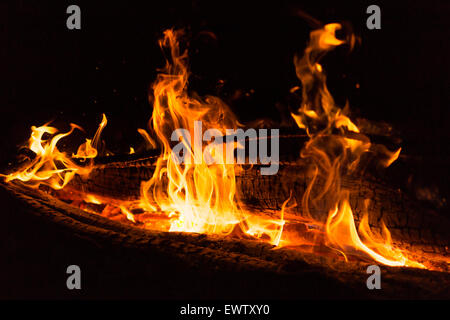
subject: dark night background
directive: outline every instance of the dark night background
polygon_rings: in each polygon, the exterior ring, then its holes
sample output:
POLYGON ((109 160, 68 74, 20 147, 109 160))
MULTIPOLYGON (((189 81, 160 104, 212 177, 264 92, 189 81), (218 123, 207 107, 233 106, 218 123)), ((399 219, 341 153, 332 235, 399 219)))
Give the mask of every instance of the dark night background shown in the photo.
MULTIPOLYGON (((276 105, 289 105, 289 89, 299 83, 295 76, 293 56, 303 50, 312 27, 295 13, 302 11, 323 22, 343 22, 350 23, 362 42, 350 53, 344 48, 339 48, 325 59, 324 65, 331 93, 341 105, 348 99, 354 115, 373 120, 386 121, 399 131, 402 138, 403 153, 420 159, 417 174, 444 197, 446 193, 450 150, 448 125, 450 121, 448 93, 450 2, 446 1, 270 1, 208 1, 194 0, 176 3, 169 1, 70 1, 4 1, 0 3, 0 76, 1 140, 0 164, 3 169, 13 160, 19 145, 28 139, 31 125, 40 125, 50 120, 63 130, 71 121, 84 127, 89 135, 93 134, 101 118, 101 113, 106 113, 109 121, 103 135, 107 148, 117 153, 128 151, 130 145, 136 146, 142 141, 135 128, 144 128, 151 114, 147 92, 156 75, 156 68, 163 66, 164 61, 157 42, 166 27, 185 28, 189 45, 192 76, 191 88, 201 94, 214 94, 225 100, 243 121, 264 117, 279 121, 281 117, 276 105), (379 4, 382 15, 382 30, 366 29, 366 7, 371 4, 379 4), (69 4, 78 4, 81 8, 81 30, 67 30, 66 25, 66 9, 69 4), (215 33, 216 39, 207 33, 215 33)), ((65 237, 43 234, 41 221, 15 213, 14 207, 7 207, 0 231, 2 253, 1 257, 0 298, 27 298, 84 296, 65 290, 65 266, 79 259, 88 261, 99 253, 87 245, 65 237)), ((96 289, 90 292, 91 296, 108 296, 102 289, 102 281, 135 282, 113 274, 111 256, 99 261, 98 269, 87 274, 96 289), (94 280, 102 268, 108 269, 104 280, 94 280)), ((177 296, 175 287, 164 292, 166 297, 177 296)), ((199 287, 198 297, 204 295, 199 287)))

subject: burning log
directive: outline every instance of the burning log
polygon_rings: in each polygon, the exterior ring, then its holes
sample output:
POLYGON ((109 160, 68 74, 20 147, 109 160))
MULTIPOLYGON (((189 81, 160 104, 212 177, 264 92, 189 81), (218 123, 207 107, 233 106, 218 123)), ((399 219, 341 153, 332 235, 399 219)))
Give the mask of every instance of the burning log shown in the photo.
MULTIPOLYGON (((341 183, 350 191, 350 204, 354 210, 355 220, 361 221, 365 210, 370 210, 369 223, 371 228, 381 233, 383 221, 391 231, 394 242, 428 256, 439 255, 448 255, 449 251, 450 241, 448 234, 450 223, 447 218, 438 214, 430 209, 424 208, 415 200, 399 189, 395 189, 386 183, 369 175, 357 177, 353 176, 345 177, 341 183), (369 206, 365 207, 364 199, 371 199, 369 206)), ((278 175, 260 176, 259 165, 240 172, 236 173, 237 194, 240 201, 252 212, 279 212, 284 201, 289 198, 292 191, 292 199, 298 204, 288 212, 300 216, 302 212, 302 201, 310 180, 306 163, 282 163, 278 175)), ((73 192, 80 192, 108 198, 120 199, 125 201, 136 200, 140 197, 140 189, 141 183, 151 178, 154 170, 154 158, 150 157, 139 160, 126 161, 100 165, 94 168, 89 176, 85 178, 77 176, 70 182, 69 186, 73 192)), ((328 205, 323 202, 322 206, 315 207, 311 214, 314 218, 324 221, 328 214, 328 205)))
MULTIPOLYGON (((402 298, 436 298, 448 296, 450 285, 450 275, 446 273, 415 269, 382 266, 382 293, 370 291, 366 288, 367 268, 373 262, 369 261, 352 260, 348 262, 325 255, 321 255, 284 248, 273 250, 274 246, 263 242, 202 234, 163 232, 138 228, 129 223, 120 223, 76 208, 40 190, 27 188, 15 183, 3 184, 0 193, 6 201, 21 201, 18 209, 43 218, 54 226, 54 230, 62 231, 74 237, 89 241, 93 246, 101 248, 104 256, 113 252, 114 248, 120 248, 121 256, 139 257, 140 264, 168 263, 172 265, 181 264, 187 270, 201 274, 213 272, 221 277, 229 277, 251 286, 243 292, 255 296, 256 287, 264 278, 264 289, 257 296, 279 298, 287 294, 290 298, 301 297, 308 298, 317 297, 402 298), (14 197, 5 196, 4 189, 14 197)), ((220 297, 227 291, 226 286, 217 285, 214 290, 215 294, 220 297)), ((118 267, 124 262, 117 258, 118 267)), ((231 292, 230 298, 240 294, 231 292)))
MULTIPOLYGON (((380 167, 387 167, 398 158, 401 150, 391 151, 383 146, 373 144, 347 116, 347 111, 336 106, 326 86, 326 79, 319 61, 324 53, 345 42, 334 37, 339 24, 331 24, 311 33, 311 42, 302 58, 295 58, 296 71, 303 87, 302 105, 292 116, 299 129, 306 131, 307 140, 291 136, 281 139, 291 155, 301 153, 299 158, 278 160, 278 149, 279 129, 274 129, 270 144, 276 155, 275 159, 267 155, 267 144, 258 143, 261 163, 256 164, 256 143, 252 148, 250 166, 228 161, 236 150, 238 158, 245 158, 242 152, 244 141, 231 142, 223 149, 223 137, 239 130, 239 136, 245 136, 238 121, 228 106, 217 97, 193 98, 188 93, 187 53, 180 53, 176 32, 168 30, 160 44, 171 51, 164 73, 160 73, 153 86, 154 101, 151 127, 161 147, 159 156, 94 165, 97 149, 88 141, 73 158, 89 159, 88 165, 81 165, 56 148, 56 142, 68 133, 45 140, 40 132, 55 134, 57 129, 45 126, 34 129, 29 146, 38 156, 20 170, 5 176, 7 182, 19 180, 32 186, 48 188, 50 192, 19 190, 19 194, 31 194, 33 203, 50 205, 52 212, 62 207, 63 215, 95 227, 104 220, 91 218, 90 212, 121 222, 120 226, 107 224, 107 236, 123 238, 122 233, 152 238, 156 234, 166 237, 161 231, 201 233, 216 237, 214 241, 206 240, 208 249, 215 248, 218 239, 222 256, 224 241, 237 238, 245 243, 245 254, 266 270, 284 268, 286 259, 306 251, 330 258, 358 264, 367 261, 375 261, 388 266, 424 268, 448 272, 448 220, 432 212, 424 210, 405 194, 372 177, 366 169, 374 154, 380 167), (256 240, 258 253, 246 253, 249 247, 254 248, 249 239, 256 240), (263 254, 272 245, 286 248, 263 254), (277 170, 267 173, 261 164, 268 164, 277 170), (214 136, 214 146, 202 146, 202 141, 211 141, 214 136), (134 225, 154 231, 136 231, 134 225), (357 232, 355 221, 360 223, 357 232), (79 207, 87 212, 78 212, 79 207)), ((94 143, 106 123, 105 117, 94 138, 94 143)), ((159 240, 154 243, 158 251, 159 240)))

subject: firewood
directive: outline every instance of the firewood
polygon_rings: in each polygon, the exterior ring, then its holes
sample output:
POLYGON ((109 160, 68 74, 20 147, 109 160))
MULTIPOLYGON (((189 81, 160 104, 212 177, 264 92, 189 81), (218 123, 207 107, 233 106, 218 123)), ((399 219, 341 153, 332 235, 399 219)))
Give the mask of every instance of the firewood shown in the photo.
MULTIPOLYGON (((368 209, 370 226, 376 231, 381 231, 383 222, 390 231, 394 241, 402 247, 410 248, 428 255, 441 254, 449 254, 450 240, 448 234, 450 223, 449 219, 428 208, 423 208, 417 201, 401 190, 396 189, 384 182, 369 175, 346 176, 341 180, 342 187, 350 191, 350 202, 356 221, 360 221, 365 210, 364 199, 371 199, 368 209)), ((298 205, 290 210, 293 214, 302 215, 302 198, 310 179, 304 162, 298 160, 294 163, 286 162, 281 164, 278 174, 274 175, 262 176, 257 165, 236 173, 237 194, 243 206, 248 209, 257 212, 261 210, 276 212, 280 210, 283 202, 288 199, 292 190, 292 200, 298 205)), ((141 182, 146 181, 151 178, 154 168, 153 164, 156 158, 151 157, 138 160, 117 162, 100 165, 93 170, 88 177, 76 176, 68 187, 80 191, 124 200, 139 199, 141 182)), ((326 220, 329 210, 326 201, 321 201, 315 207, 311 208, 311 215, 322 222, 326 220)))
MULTIPOLYGON (((57 230, 89 242, 101 249, 104 255, 114 252, 115 248, 120 248, 121 255, 139 257, 140 264, 178 263, 191 270, 197 270, 202 273, 211 272, 235 278, 242 282, 255 285, 251 279, 256 278, 263 287, 271 289, 260 293, 261 297, 281 297, 285 291, 290 293, 290 297, 337 296, 341 297, 378 298, 432 298, 448 296, 448 289, 450 285, 450 275, 446 273, 416 269, 381 266, 382 270, 382 292, 373 292, 365 287, 367 276, 366 269, 373 261, 351 260, 347 262, 336 257, 298 251, 287 248, 276 249, 271 245, 263 242, 241 239, 226 238, 218 236, 199 234, 155 231, 138 228, 131 223, 120 223, 98 215, 88 213, 55 198, 39 189, 31 189, 15 183, 0 183, 2 199, 9 199, 4 194, 6 189, 17 209, 42 218, 57 230)), ((114 262, 119 265, 123 262, 119 259, 114 262)), ((225 288, 218 287, 215 291, 219 292, 225 288)), ((128 271, 134 274, 133 270, 128 271)))

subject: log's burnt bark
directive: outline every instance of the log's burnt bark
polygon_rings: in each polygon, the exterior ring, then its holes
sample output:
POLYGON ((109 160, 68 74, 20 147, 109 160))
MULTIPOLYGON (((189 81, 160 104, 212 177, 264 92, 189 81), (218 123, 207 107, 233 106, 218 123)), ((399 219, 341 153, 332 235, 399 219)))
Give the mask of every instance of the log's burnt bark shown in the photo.
MULTIPOLYGON (((272 246, 264 243, 242 239, 225 239, 219 236, 158 232, 137 228, 130 224, 119 223, 84 211, 69 205, 39 190, 34 190, 14 184, 2 184, 0 194, 5 203, 13 204, 17 210, 26 213, 20 218, 38 216, 48 225, 41 237, 45 238, 52 233, 58 234, 56 238, 62 240, 68 236, 75 239, 71 246, 81 246, 86 249, 85 254, 95 261, 84 261, 91 269, 98 265, 97 275, 113 271, 121 273, 110 275, 111 284, 97 284, 96 290, 90 292, 97 297, 106 297, 207 298, 300 298, 446 298, 450 297, 450 275, 447 273, 405 268, 382 267, 382 290, 368 290, 366 286, 366 267, 374 262, 348 261, 284 248, 274 250, 272 246), (157 288, 151 286, 143 287, 156 279, 161 279, 157 288), (135 283, 136 292, 128 291, 130 283, 135 283)), ((57 242, 62 248, 61 255, 69 255, 71 249, 57 242)), ((8 226, 18 228, 27 222, 22 220, 8 226)))
MULTIPOLYGON (((402 191, 370 175, 363 175, 342 177, 341 187, 350 191, 349 199, 356 221, 359 222, 366 210, 369 214, 369 224, 374 232, 381 233, 383 222, 390 231, 395 244, 403 248, 431 257, 436 255, 449 256, 450 240, 448 231, 450 227, 450 222, 447 217, 438 214, 434 211, 425 207, 402 191), (368 208, 365 204, 366 199, 370 200, 368 208)), ((300 161, 282 163, 276 175, 261 176, 258 165, 236 173, 236 181, 239 199, 246 208, 257 212, 262 210, 275 212, 280 210, 284 201, 289 198, 292 191, 292 200, 296 202, 297 206, 289 210, 298 215, 302 214, 302 199, 310 179, 306 165, 300 161)), ((84 192, 103 195, 124 200, 135 199, 139 198, 141 182, 150 179, 153 173, 155 158, 151 157, 144 159, 111 163, 97 166, 87 177, 76 176, 70 184, 70 187, 84 192)), ((320 221, 325 221, 329 212, 329 205, 324 199, 318 202, 311 210, 311 216, 320 221)))

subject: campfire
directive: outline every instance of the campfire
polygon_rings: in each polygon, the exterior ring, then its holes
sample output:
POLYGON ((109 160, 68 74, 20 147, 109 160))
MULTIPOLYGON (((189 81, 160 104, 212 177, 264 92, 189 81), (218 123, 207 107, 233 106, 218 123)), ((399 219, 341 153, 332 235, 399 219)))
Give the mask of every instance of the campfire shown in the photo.
POLYGON ((306 253, 347 264, 355 263, 378 264, 393 267, 407 267, 445 272, 449 270, 447 223, 443 218, 419 207, 402 191, 394 188, 375 175, 396 161, 401 154, 401 147, 390 148, 371 141, 370 132, 363 121, 361 125, 350 118, 350 106, 337 106, 327 86, 326 71, 321 61, 326 54, 341 45, 351 50, 356 42, 353 34, 337 37, 336 32, 343 28, 339 23, 331 23, 311 32, 305 51, 294 58, 294 65, 300 84, 292 84, 291 93, 298 96, 300 102, 291 115, 297 127, 286 129, 256 121, 244 124, 218 96, 201 97, 189 91, 189 52, 182 49, 185 36, 181 30, 166 30, 159 44, 166 57, 166 64, 160 71, 150 90, 150 99, 154 108, 147 128, 135 128, 142 136, 146 151, 137 152, 131 147, 128 155, 108 156, 101 146, 101 134, 108 122, 104 113, 95 134, 73 151, 63 150, 59 143, 76 130, 83 130, 80 126, 70 123, 70 130, 62 133, 49 123, 31 128, 31 135, 25 147, 31 151, 13 171, 2 175, 6 187, 32 191, 92 216, 101 216, 127 227, 166 233, 181 233, 187 237, 205 234, 221 241, 240 241, 265 245, 272 253, 289 252, 294 255, 306 253))

